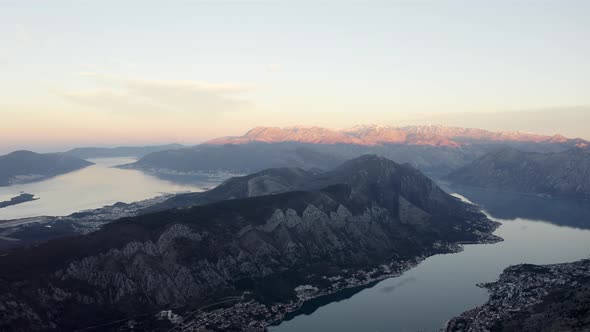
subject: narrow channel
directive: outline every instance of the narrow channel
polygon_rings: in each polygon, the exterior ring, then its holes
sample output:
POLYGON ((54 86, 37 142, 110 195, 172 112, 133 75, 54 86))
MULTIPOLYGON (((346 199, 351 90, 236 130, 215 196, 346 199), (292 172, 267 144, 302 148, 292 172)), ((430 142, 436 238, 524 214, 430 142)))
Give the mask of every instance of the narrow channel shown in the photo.
POLYGON ((502 223, 495 233, 505 239, 502 243, 487 245, 467 245, 462 253, 433 256, 399 277, 387 279, 365 289, 347 290, 342 293, 312 301, 279 325, 268 328, 273 332, 320 331, 353 331, 357 332, 376 331, 396 331, 400 332, 437 331, 451 318, 471 308, 486 303, 488 296, 487 291, 476 286, 480 282, 494 281, 506 266, 523 263, 545 264, 574 261, 590 256, 590 230, 583 227, 590 228, 590 203, 527 196, 497 192, 464 190, 462 194, 486 208, 489 217, 502 223))

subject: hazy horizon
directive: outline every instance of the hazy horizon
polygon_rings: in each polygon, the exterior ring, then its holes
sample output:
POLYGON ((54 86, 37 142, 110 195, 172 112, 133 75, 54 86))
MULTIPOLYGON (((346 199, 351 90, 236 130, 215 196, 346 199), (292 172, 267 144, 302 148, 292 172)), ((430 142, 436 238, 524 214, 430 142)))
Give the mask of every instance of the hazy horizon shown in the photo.
POLYGON ((493 131, 514 131, 551 136, 560 134, 568 138, 579 138, 590 140, 590 133, 587 129, 586 119, 590 116, 590 107, 586 108, 572 108, 500 112, 486 113, 454 113, 430 114, 421 114, 413 120, 401 120, 396 123, 384 123, 374 122, 358 123, 347 126, 335 126, 312 124, 288 124, 282 125, 262 123, 222 135, 206 137, 200 140, 192 141, 169 141, 165 140, 159 141, 129 141, 102 143, 98 140, 92 141, 71 142, 61 145, 45 145, 39 144, 6 146, 0 145, 0 155, 17 150, 31 150, 37 152, 62 152, 78 147, 108 147, 131 146, 164 145, 169 144, 198 145, 208 140, 225 136, 241 136, 254 127, 279 127, 302 126, 317 126, 332 129, 344 129, 359 125, 382 125, 399 127, 417 125, 437 125, 455 127, 475 128, 493 131), (558 117, 565 125, 552 127, 557 129, 552 132, 542 128, 554 124, 558 117), (512 120, 507 122, 507 118, 512 120))

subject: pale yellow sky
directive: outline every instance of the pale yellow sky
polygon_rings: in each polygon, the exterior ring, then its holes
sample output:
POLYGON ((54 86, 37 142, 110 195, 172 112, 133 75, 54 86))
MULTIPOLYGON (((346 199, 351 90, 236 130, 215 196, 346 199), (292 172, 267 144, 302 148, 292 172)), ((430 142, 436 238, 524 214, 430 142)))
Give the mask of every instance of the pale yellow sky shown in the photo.
POLYGON ((489 2, 460 0, 405 2, 380 1, 356 2, 331 1, 198 2, 181 2, 166 6, 140 1, 101 1, 92 2, 8 0, 0 4, 0 151, 19 149, 48 150, 83 145, 153 144, 176 142, 192 144, 218 136, 240 134, 258 125, 316 125, 334 128, 373 123, 389 125, 442 124, 525 131, 590 138, 590 93, 590 44, 586 41, 590 25, 590 1, 489 2), (543 110, 539 113, 513 112, 519 110, 543 110))

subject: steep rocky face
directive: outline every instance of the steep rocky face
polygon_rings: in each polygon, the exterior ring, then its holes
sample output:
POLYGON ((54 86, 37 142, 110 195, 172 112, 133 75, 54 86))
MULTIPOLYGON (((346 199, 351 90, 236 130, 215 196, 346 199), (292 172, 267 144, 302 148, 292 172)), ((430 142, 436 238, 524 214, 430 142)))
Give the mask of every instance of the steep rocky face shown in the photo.
POLYGON ((318 279, 328 271, 354 270, 440 252, 458 243, 494 242, 499 239, 490 234, 497 226, 474 208, 446 194, 430 180, 414 169, 376 156, 365 156, 346 163, 328 174, 305 174, 298 178, 312 177, 317 185, 340 180, 319 190, 312 189, 224 201, 190 208, 169 210, 116 221, 89 235, 53 241, 37 247, 15 250, 0 258, 0 301, 3 305, 0 318, 0 330, 17 330, 74 329, 138 315, 149 315, 166 308, 196 307, 248 291, 262 304, 280 303, 293 298, 295 287, 318 279))
POLYGON ((40 180, 49 177, 70 172, 93 164, 92 163, 79 158, 56 153, 40 154, 29 151, 16 151, 6 155, 0 156, 0 186, 9 185, 15 183, 22 183, 40 180))
POLYGON ((466 332, 516 331, 531 332, 574 331, 588 331, 590 327, 590 260, 582 260, 577 262, 549 265, 535 265, 527 264, 512 266, 505 270, 498 281, 482 285, 489 290, 491 294, 488 302, 482 306, 466 312, 448 322, 446 331, 451 332, 457 331, 466 332))
POLYGON ((450 180, 459 184, 498 189, 513 191, 582 198, 590 198, 590 150, 586 148, 576 148, 562 152, 545 154, 519 151, 515 149, 507 148, 486 155, 448 175, 450 180))

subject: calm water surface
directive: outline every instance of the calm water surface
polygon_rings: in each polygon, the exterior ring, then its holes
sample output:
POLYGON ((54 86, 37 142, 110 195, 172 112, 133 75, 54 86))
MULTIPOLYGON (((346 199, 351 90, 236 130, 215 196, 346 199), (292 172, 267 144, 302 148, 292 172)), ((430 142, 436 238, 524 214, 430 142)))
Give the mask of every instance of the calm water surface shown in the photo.
MULTIPOLYGON (((154 197, 164 193, 170 193, 188 191, 202 191, 201 186, 185 184, 180 184, 162 180, 135 170, 127 170, 110 167, 135 161, 129 158, 101 158, 99 159, 89 159, 96 164, 86 168, 38 182, 4 187, 0 187, 0 202, 18 195, 21 191, 33 194, 41 199, 0 209, 0 220, 37 216, 42 215, 61 216, 82 210, 101 207, 121 201, 127 203, 154 197)), ((202 186, 209 186, 209 183, 202 186)))
POLYGON ((574 219, 578 225, 590 227, 590 204, 586 202, 568 202, 561 200, 555 201, 531 197, 506 199, 504 193, 482 193, 462 192, 467 198, 478 197, 477 203, 492 206, 497 215, 512 216, 508 218, 497 218, 489 211, 490 218, 503 223, 495 233, 504 238, 504 242, 487 245, 467 245, 462 253, 434 256, 427 259, 415 268, 396 278, 387 279, 361 291, 314 300, 292 319, 269 329, 278 332, 311 331, 355 331, 360 332, 381 331, 438 331, 447 320, 469 309, 486 302, 488 297, 487 290, 476 287, 476 283, 496 280, 503 269, 510 265, 525 263, 546 264, 572 261, 590 257, 590 230, 559 225, 557 214, 548 207, 553 205, 557 210, 565 210, 569 203, 579 215, 568 214, 565 224, 571 225, 574 219), (547 213, 549 222, 539 218, 535 219, 516 217, 515 214, 543 216, 538 212, 532 212, 534 205, 547 213), (516 208, 523 199, 529 204, 529 209, 516 208), (490 204, 503 196, 503 205, 490 204))

